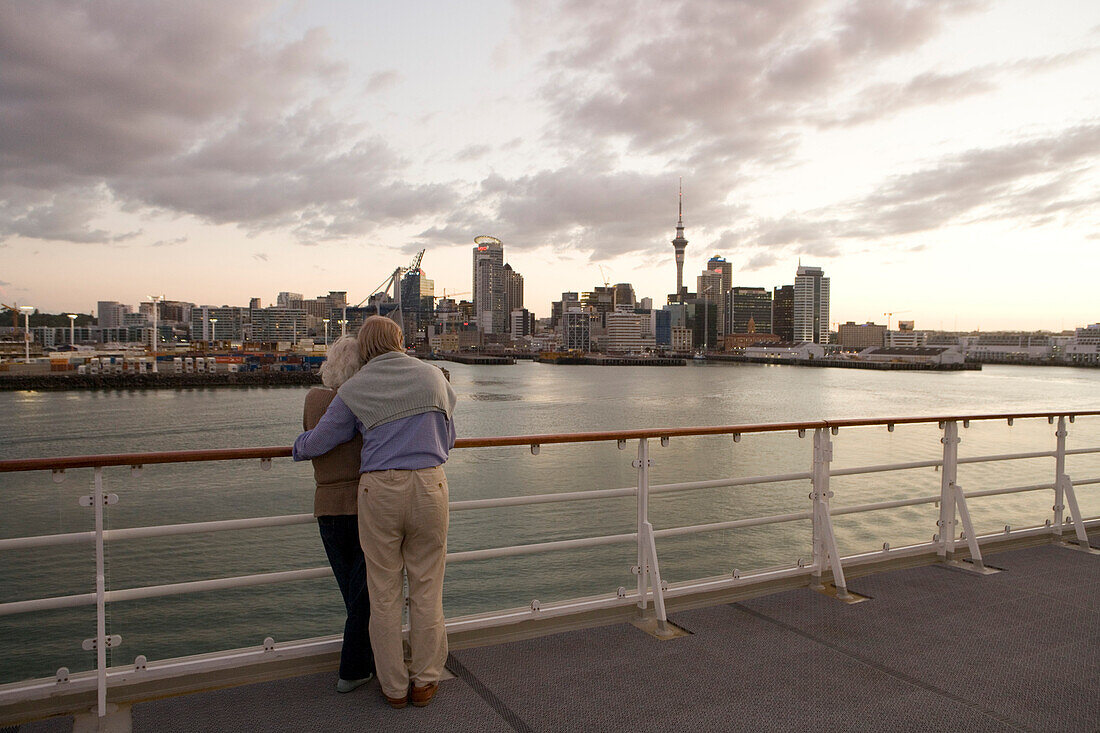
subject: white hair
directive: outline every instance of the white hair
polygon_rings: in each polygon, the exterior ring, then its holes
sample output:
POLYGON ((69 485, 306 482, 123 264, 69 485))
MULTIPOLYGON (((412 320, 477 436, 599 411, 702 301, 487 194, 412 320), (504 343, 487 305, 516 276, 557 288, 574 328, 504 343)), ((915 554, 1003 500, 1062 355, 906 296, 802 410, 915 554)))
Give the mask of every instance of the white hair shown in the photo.
POLYGON ((363 366, 358 340, 353 336, 348 335, 337 339, 328 349, 326 359, 321 365, 320 372, 323 384, 329 388, 336 389, 353 376, 363 366))

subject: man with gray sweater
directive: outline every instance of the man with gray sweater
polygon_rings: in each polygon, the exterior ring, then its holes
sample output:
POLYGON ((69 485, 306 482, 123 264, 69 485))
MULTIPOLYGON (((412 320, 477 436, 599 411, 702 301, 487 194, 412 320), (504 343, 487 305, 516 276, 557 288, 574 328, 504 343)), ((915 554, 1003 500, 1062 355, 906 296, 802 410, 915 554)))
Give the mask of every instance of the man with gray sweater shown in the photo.
POLYGON ((448 485, 442 466, 455 442, 452 414, 457 398, 440 369, 405 355, 401 328, 389 318, 372 315, 357 334, 364 366, 345 382, 314 429, 303 432, 294 443, 294 460, 305 460, 323 454, 361 433, 363 439, 358 497, 359 533, 366 559, 366 577, 370 598, 370 638, 383 695, 392 707, 403 708, 410 700, 417 706, 427 705, 436 692, 448 651, 442 606, 448 519, 448 485), (402 645, 402 570, 408 576, 411 661, 406 667, 402 645))

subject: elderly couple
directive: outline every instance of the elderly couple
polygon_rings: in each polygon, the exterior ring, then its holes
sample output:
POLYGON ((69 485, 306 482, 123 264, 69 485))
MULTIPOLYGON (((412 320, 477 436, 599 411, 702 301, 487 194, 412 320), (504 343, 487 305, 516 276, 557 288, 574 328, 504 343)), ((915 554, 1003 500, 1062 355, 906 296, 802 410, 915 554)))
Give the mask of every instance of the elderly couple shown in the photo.
POLYGON ((328 389, 312 388, 305 399, 304 431, 293 444, 294 460, 312 459, 317 483, 314 508, 323 543, 347 608, 337 690, 346 693, 370 681, 376 669, 384 698, 393 708, 427 705, 436 692, 448 653, 442 603, 448 519, 448 484, 442 467, 456 438, 452 417, 456 397, 441 370, 405 354, 401 327, 387 317, 371 316, 355 337, 343 337, 331 346, 320 374, 328 389), (403 651, 403 571, 407 575, 409 591, 409 659, 403 651))

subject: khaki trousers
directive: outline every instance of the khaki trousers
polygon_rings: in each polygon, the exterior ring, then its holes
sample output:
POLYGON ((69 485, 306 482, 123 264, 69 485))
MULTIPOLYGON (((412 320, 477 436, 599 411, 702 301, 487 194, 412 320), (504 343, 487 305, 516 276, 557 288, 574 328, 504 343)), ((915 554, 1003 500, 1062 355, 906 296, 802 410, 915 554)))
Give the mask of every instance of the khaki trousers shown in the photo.
POLYGON ((384 694, 394 699, 406 696, 410 680, 418 687, 440 680, 448 652, 442 602, 448 520, 448 484, 442 466, 412 470, 388 470, 363 473, 360 478, 358 497, 359 534, 366 560, 366 576, 371 608, 369 632, 378 678, 384 694), (407 575, 409 588, 409 641, 411 660, 406 664, 402 646, 403 568, 407 575))

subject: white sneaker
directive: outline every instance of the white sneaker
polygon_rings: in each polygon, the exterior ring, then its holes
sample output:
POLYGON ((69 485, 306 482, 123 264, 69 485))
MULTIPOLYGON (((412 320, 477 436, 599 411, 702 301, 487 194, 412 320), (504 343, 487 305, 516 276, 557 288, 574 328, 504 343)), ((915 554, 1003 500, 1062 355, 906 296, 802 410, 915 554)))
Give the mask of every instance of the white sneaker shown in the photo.
POLYGON ((353 680, 346 680, 339 677, 336 689, 338 693, 348 693, 369 682, 375 677, 373 673, 364 678, 353 680))

